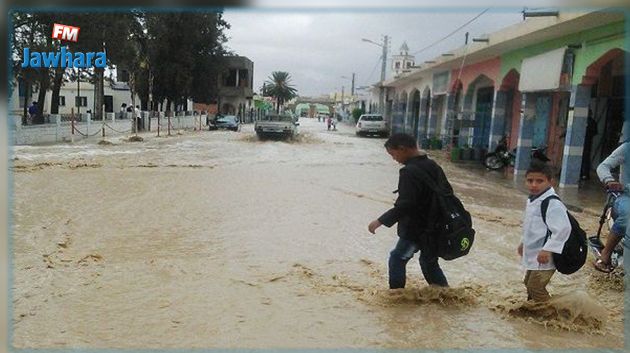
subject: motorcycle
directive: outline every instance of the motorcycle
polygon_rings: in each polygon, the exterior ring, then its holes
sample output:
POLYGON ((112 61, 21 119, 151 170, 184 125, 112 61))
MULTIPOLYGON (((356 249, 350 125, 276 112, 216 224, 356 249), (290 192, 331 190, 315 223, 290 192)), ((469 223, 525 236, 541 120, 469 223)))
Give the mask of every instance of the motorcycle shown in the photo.
MULTIPOLYGON (((621 195, 621 191, 611 190, 607 190, 607 196, 601 216, 600 215, 599 226, 596 235, 592 236, 588 238, 588 244, 596 258, 600 258, 602 249, 605 247, 600 237, 602 229, 605 223, 609 231, 616 216, 612 211, 612 207, 617 198, 621 195)), ((619 266, 623 267, 623 238, 613 250, 610 260, 610 264, 613 269, 619 266)))
MULTIPOLYGON (((507 145, 507 137, 505 136, 498 142, 497 146, 493 152, 487 154, 483 160, 483 163, 486 168, 493 170, 498 170, 503 168, 506 166, 514 166, 516 155, 516 147, 511 151, 508 150, 507 145)), ((530 154, 530 158, 546 162, 551 160, 545 155, 546 147, 532 147, 530 154)))

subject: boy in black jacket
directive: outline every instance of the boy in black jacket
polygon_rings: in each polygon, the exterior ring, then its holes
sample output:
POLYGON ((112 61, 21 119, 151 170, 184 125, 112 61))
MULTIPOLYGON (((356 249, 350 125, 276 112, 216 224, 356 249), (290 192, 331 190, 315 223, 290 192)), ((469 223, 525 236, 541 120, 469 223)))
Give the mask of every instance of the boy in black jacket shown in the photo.
POLYGON ((398 186, 398 197, 393 207, 377 219, 371 222, 367 228, 373 235, 376 229, 382 225, 389 227, 396 223, 399 239, 394 249, 390 252, 389 263, 389 285, 391 289, 404 288, 406 281, 406 265, 416 252, 420 251, 419 263, 423 274, 429 285, 448 286, 448 283, 438 263, 438 259, 428 242, 427 217, 430 212, 433 191, 418 176, 420 168, 446 190, 453 191, 441 167, 435 162, 427 157, 426 153, 418 149, 416 141, 411 135, 399 133, 393 135, 385 142, 385 148, 394 160, 405 165, 400 170, 398 186))

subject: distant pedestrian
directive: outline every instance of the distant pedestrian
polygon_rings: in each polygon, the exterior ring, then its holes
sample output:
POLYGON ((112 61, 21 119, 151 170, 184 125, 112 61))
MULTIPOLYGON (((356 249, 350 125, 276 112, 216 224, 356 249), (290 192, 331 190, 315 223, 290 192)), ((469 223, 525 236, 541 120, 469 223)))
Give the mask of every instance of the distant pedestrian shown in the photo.
POLYGON ((138 131, 144 130, 144 122, 142 118, 140 113, 141 113, 140 107, 141 106, 137 105, 135 107, 135 113, 137 120, 138 127, 137 125, 138 131))
POLYGON ((331 130, 332 123, 332 119, 329 115, 326 120, 327 126, 327 130, 331 130))
POLYGON ((28 114, 27 123, 28 125, 32 125, 37 117, 38 113, 37 101, 33 101, 31 105, 28 109, 28 114))
POLYGON ((543 162, 533 161, 525 174, 526 186, 529 192, 523 222, 523 229, 522 240, 517 249, 518 254, 522 257, 522 264, 526 271, 524 281, 527 291, 527 299, 538 302, 547 301, 550 297, 546 287, 556 270, 553 260, 552 253, 562 253, 564 245, 571 232, 571 225, 567 213, 567 207, 558 199, 552 184, 553 172, 551 166, 543 162), (542 215, 543 202, 548 202, 547 207, 544 221, 542 215))
POLYGON ((120 109, 120 117, 118 118, 123 119, 125 116, 127 108, 127 104, 126 103, 122 103, 120 109))

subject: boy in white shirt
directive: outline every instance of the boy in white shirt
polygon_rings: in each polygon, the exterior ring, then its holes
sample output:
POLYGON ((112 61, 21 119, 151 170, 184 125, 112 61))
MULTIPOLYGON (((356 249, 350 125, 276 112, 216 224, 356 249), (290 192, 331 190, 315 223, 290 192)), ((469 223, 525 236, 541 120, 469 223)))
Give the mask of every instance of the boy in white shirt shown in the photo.
POLYGON ((523 223, 523 231, 522 240, 517 250, 518 254, 522 257, 522 263, 526 271, 524 281, 528 295, 528 300, 539 301, 547 301, 550 297, 546 287, 555 272, 555 267, 551 253, 562 253, 563 247, 571 232, 571 225, 567 213, 566 207, 560 200, 553 198, 549 200, 544 222, 542 216, 541 203, 546 199, 556 194, 552 186, 553 172, 551 166, 545 163, 534 161, 526 172, 526 185, 530 194, 528 198, 523 223))

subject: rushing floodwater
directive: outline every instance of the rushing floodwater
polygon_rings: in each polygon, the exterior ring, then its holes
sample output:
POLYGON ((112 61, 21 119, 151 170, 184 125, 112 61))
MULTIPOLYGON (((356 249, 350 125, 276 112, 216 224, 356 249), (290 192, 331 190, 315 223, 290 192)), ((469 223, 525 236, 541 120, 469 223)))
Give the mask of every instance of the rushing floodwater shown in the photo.
MULTIPOLYGON (((469 256, 449 262, 441 261, 452 289, 427 288, 415 257, 408 265, 408 287, 403 290, 388 291, 386 259, 396 239, 395 228, 380 227, 375 236, 367 232, 367 224, 393 204, 399 166, 384 152, 383 139, 354 137, 353 128, 338 124, 339 131, 326 131, 325 124, 302 119, 301 135, 295 142, 258 141, 249 124, 240 133, 200 131, 160 138, 145 133, 143 143, 114 139, 108 145, 82 141, 73 145, 19 146, 13 148, 13 345, 17 347, 154 348, 477 348, 512 347, 543 348, 623 347, 623 277, 597 273, 588 266, 573 276, 554 275, 549 288, 555 299, 549 306, 535 307, 521 305, 526 297, 517 249, 525 196, 492 174, 453 165, 440 153, 432 154, 443 166, 456 191, 472 213, 478 236, 469 256)), ((576 214, 589 233, 596 231, 596 216, 576 214)))

